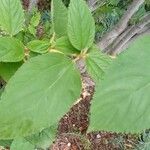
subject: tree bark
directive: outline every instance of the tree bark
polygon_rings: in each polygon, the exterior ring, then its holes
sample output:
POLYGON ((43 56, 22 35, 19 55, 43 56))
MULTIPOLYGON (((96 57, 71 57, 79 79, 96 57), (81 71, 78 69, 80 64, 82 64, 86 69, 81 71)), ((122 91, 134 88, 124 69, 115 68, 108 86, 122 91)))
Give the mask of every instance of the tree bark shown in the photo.
POLYGON ((107 54, 108 53, 112 55, 115 55, 120 53, 124 48, 125 44, 126 46, 132 38, 137 35, 139 36, 141 32, 142 33, 149 29, 150 27, 150 14, 146 14, 148 15, 145 15, 137 25, 132 25, 134 26, 129 27, 117 38, 116 39, 112 45, 111 44, 107 50, 107 54))
POLYGON ((128 25, 128 23, 131 18, 136 11, 137 13, 137 11, 139 8, 144 2, 144 0, 134 0, 131 5, 127 8, 127 10, 118 23, 115 27, 102 38, 100 42, 97 43, 98 45, 102 50, 103 51, 111 44, 112 44, 113 41, 125 30, 128 25))

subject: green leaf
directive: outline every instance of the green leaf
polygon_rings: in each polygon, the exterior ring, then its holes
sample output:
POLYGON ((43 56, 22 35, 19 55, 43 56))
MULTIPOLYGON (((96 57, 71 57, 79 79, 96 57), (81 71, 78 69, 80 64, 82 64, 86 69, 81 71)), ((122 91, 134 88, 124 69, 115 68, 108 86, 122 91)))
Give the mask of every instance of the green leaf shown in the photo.
POLYGON ((18 39, 6 37, 1 37, 0 40, 0 62, 16 62, 21 61, 24 57, 24 46, 18 39))
POLYGON ((91 51, 87 54, 86 61, 86 65, 88 73, 89 73, 96 82, 103 78, 104 74, 111 62, 111 59, 109 58, 110 57, 104 54, 95 46, 94 46, 89 50, 91 51))
POLYGON ((49 49, 50 43, 47 41, 36 40, 29 42, 27 45, 27 46, 31 51, 43 54, 44 53, 48 52, 48 47, 49 49))
POLYGON ((68 58, 61 54, 55 53, 48 53, 32 58, 22 65, 12 78, 8 82, 4 91, 1 97, 0 108, 0 121, 1 119, 0 128, 0 139, 8 139, 20 136, 28 136, 42 130, 43 129, 58 123, 59 119, 65 114, 74 102, 79 96, 81 91, 81 82, 80 75, 73 62, 68 58))
POLYGON ((19 0, 0 0, 0 24, 5 31, 11 35, 15 35, 16 34, 20 31, 22 30, 24 22, 24 13, 22 8, 21 1, 19 0))
POLYGON ((23 138, 18 138, 14 140, 11 145, 10 150, 34 150, 35 149, 34 146, 35 145, 33 145, 27 141, 23 138))
POLYGON ((56 44, 55 48, 59 50, 65 54, 70 54, 79 53, 79 51, 73 47, 68 38, 69 37, 63 36, 65 37, 62 37, 56 40, 56 44))
POLYGON ((40 22, 41 16, 40 12, 36 12, 35 15, 32 16, 30 23, 32 26, 37 27, 38 26, 40 22))
POLYGON ((56 137, 57 129, 57 125, 53 126, 52 126, 43 130, 42 131, 31 136, 26 138, 27 140, 38 148, 46 149, 46 148, 50 147, 51 143, 52 144, 56 137))
POLYGON ((61 37, 62 36, 67 35, 67 31, 68 15, 68 11, 66 7, 64 5, 62 1, 63 0, 53 0, 52 6, 52 10, 53 24, 54 30, 57 36, 57 37, 61 37))
POLYGON ((117 59, 111 66, 107 72, 103 80, 98 84, 96 88, 96 92, 92 103, 90 124, 89 131, 97 130, 114 131, 112 132, 140 133, 142 130, 150 128, 150 111, 149 107, 150 103, 150 48, 150 36, 144 36, 139 38, 133 43, 130 46, 124 53, 120 55, 117 59))
POLYGON ((3 79, 4 80, 7 82, 14 74, 22 64, 22 62, 18 62, 16 63, 0 63, 0 75, 3 79))
POLYGON ((93 19, 89 9, 85 2, 86 1, 80 0, 71 0, 69 8, 68 17, 68 33, 69 39, 74 47, 79 50, 82 50, 91 47, 93 43, 95 34, 95 26, 94 19, 93 19))

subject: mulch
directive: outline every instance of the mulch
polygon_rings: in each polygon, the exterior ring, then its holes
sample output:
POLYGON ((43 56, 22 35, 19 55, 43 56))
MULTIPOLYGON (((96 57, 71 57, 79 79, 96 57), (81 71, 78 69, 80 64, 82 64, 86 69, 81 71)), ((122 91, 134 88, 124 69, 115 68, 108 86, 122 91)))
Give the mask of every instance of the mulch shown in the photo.
MULTIPOLYGON (((51 5, 50 1, 51 0, 38 0, 38 9, 41 11, 46 10, 50 10, 50 6, 51 8, 50 3, 51 5)), ((25 10, 28 10, 30 0, 22 0, 22 3, 25 10)))
POLYGON ((94 132, 86 134, 87 129, 89 124, 89 117, 88 117, 90 105, 89 99, 83 99, 77 104, 73 106, 70 110, 60 121, 58 129, 58 135, 56 140, 49 150, 132 150, 134 149, 136 145, 138 140, 137 135, 125 134, 120 134, 109 132, 102 131, 94 132))

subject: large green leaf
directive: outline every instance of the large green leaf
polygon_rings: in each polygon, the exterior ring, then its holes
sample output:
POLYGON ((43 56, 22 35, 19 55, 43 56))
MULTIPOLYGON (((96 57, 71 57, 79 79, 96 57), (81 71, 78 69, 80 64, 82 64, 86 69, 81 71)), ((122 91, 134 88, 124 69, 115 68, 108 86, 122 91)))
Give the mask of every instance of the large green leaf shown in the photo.
POLYGON ((89 9, 84 0, 71 0, 69 8, 68 17, 68 33, 69 39, 74 47, 79 50, 83 50, 83 49, 91 47, 93 43, 95 34, 95 26, 94 19, 93 19, 89 9))
POLYGON ((50 47, 50 42, 46 41, 38 40, 34 40, 30 42, 27 44, 27 46, 30 50, 34 52, 41 53, 41 54, 44 53, 48 52, 48 48, 50 47))
POLYGON ((0 62, 16 62, 21 61, 24 57, 24 46, 18 39, 6 37, 1 37, 0 40, 0 62))
POLYGON ((144 36, 136 40, 136 42, 132 43, 128 49, 122 54, 117 59, 112 65, 107 72, 103 80, 98 84, 96 88, 96 92, 92 103, 91 114, 91 121, 89 131, 96 130, 102 130, 120 132, 127 132, 136 133, 146 129, 150 128, 150 108, 149 110, 150 102, 150 36, 144 36))
POLYGON ((21 2, 20 0, 0 0, 0 24, 5 31, 10 34, 13 35, 17 34, 18 32, 22 30, 23 25, 24 21, 24 15, 22 7, 21 2))
POLYGON ((55 48, 59 50, 65 54, 72 54, 79 53, 79 51, 73 47, 68 38, 69 37, 64 36, 56 40, 56 44, 55 48))
POLYGON ((30 59, 29 61, 22 65, 13 77, 9 81, 1 97, 0 108, 0 139, 8 139, 13 138, 17 136, 27 136, 35 133, 47 127, 57 124, 57 121, 66 113, 69 108, 80 95, 81 87, 81 82, 80 75, 73 62, 68 58, 61 54, 55 53, 50 53, 42 55, 30 59))
POLYGON ((11 77, 13 74, 14 76, 14 74, 17 70, 22 64, 22 62, 18 62, 16 63, 0 63, 0 75, 3 79, 4 80, 7 82, 11 77))
POLYGON ((86 65, 88 73, 91 75, 96 82, 103 78, 103 76, 104 74, 111 62, 111 59, 109 58, 110 57, 102 53, 101 52, 96 46, 94 46, 89 50, 91 51, 87 54, 86 61, 86 65))
POLYGON ((14 140, 11 145, 10 150, 35 150, 35 149, 34 145, 33 145, 27 141, 23 138, 18 138, 14 140))
POLYGON ((62 1, 63 0, 53 0, 52 7, 52 12, 53 22, 54 30, 57 36, 57 37, 61 37, 62 36, 67 35, 67 31, 68 15, 68 11, 67 9, 64 5, 62 1))

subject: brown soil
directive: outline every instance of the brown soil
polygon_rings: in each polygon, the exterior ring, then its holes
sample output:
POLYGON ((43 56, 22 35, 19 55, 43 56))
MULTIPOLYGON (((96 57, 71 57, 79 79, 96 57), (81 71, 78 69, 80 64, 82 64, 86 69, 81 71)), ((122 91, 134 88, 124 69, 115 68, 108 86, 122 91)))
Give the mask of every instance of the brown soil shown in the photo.
POLYGON ((42 11, 45 10, 50 10, 50 6, 51 8, 50 4, 51 4, 50 0, 39 0, 38 3, 38 9, 42 11))
POLYGON ((137 143, 137 137, 136 135, 132 135, 120 134, 108 132, 92 132, 94 133, 89 133, 87 136, 91 143, 91 150, 133 150, 135 147, 137 143))
POLYGON ((29 5, 29 0, 22 0, 23 7, 26 11, 28 9, 29 5))
MULTIPOLYGON (((42 11, 45 10, 50 10, 50 0, 38 0, 38 9, 42 11)), ((22 0, 23 6, 25 10, 28 10, 29 5, 29 1, 31 0, 22 0)))
POLYGON ((71 134, 67 133, 69 134, 63 134, 59 135, 59 136, 55 142, 51 147, 49 150, 90 150, 90 144, 88 140, 89 139, 87 139, 83 136, 82 135, 70 133, 71 134))
POLYGON ((134 149, 136 145, 138 140, 136 135, 111 133, 112 132, 94 132, 86 134, 86 131, 88 127, 89 121, 88 116, 90 104, 89 100, 86 96, 86 98, 82 100, 77 104, 73 106, 70 110, 60 121, 59 127, 58 130, 58 134, 57 138, 55 142, 49 150, 132 150, 134 149))

